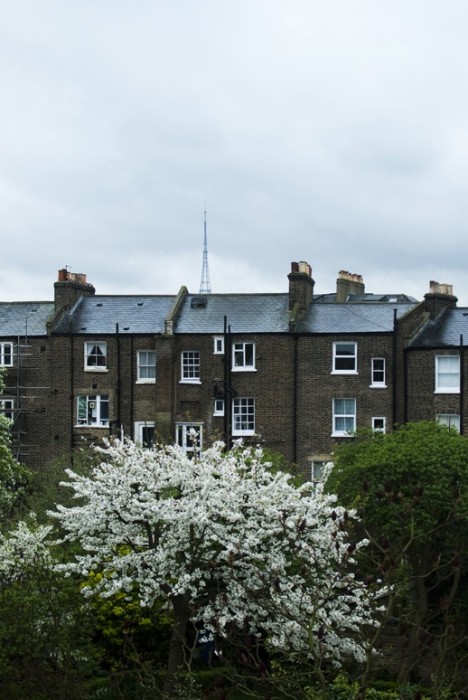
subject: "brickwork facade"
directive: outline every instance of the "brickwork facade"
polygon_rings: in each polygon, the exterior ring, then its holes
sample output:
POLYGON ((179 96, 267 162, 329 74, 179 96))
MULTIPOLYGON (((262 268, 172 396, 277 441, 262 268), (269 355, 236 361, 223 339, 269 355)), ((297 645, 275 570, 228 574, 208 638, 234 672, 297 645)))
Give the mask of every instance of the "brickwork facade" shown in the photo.
POLYGON ((60 270, 53 303, 43 308, 8 307, 8 312, 18 317, 17 327, 0 323, 0 342, 5 345, 6 386, 3 399, 5 412, 14 404, 13 434, 18 458, 36 469, 56 458, 69 459, 76 449, 110 435, 127 436, 145 443, 174 440, 192 450, 191 428, 198 432, 205 447, 219 438, 229 444, 239 436, 248 444, 262 444, 295 462, 308 478, 315 468, 331 458, 337 442, 352 439, 351 432, 360 427, 391 431, 396 423, 440 417, 466 431, 465 385, 468 374, 462 340, 455 345, 444 328, 457 330, 464 321, 453 294, 434 286, 421 304, 405 297, 398 306, 394 298, 366 295, 361 276, 341 271, 335 295, 313 296, 314 284, 308 263, 292 263, 288 295, 191 298, 184 286, 174 298, 156 299, 154 314, 148 302, 119 297, 99 298, 84 276, 60 270), (222 324, 223 314, 232 317, 234 330, 222 324), (30 326, 41 312, 45 321, 30 326), (438 363, 441 356, 459 358, 438 363), (14 361, 10 362, 8 346, 13 348, 14 361), (136 313, 146 313, 140 323, 136 313))

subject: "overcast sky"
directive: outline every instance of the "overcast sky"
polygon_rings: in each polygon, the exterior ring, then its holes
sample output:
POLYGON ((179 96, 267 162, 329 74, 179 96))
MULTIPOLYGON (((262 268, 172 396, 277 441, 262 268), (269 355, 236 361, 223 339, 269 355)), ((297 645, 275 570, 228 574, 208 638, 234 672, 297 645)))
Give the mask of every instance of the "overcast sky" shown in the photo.
POLYGON ((2 3, 0 21, 0 222, 2 237, 0 264, 0 300, 51 300, 59 267, 86 274, 98 293, 176 293, 182 284, 197 293, 202 270, 203 214, 206 205, 211 288, 213 292, 286 291, 290 261, 304 260, 312 264, 316 293, 332 292, 340 268, 362 275, 368 292, 404 292, 422 299, 432 280, 453 284, 460 305, 468 305, 468 1, 456 0, 17 0, 2 3))

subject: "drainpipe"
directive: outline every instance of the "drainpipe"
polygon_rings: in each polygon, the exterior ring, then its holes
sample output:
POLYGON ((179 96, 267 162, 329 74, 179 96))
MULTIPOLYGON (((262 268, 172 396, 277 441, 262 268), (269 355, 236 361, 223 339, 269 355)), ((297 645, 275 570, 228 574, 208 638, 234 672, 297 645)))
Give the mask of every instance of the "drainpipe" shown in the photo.
POLYGON ((130 339, 130 428, 132 440, 136 438, 134 434, 134 393, 135 373, 135 369, 136 357, 134 357, 134 339, 133 334, 130 339))
POLYGON ((232 423, 232 397, 231 376, 232 348, 231 329, 227 322, 227 317, 224 315, 224 440, 227 451, 232 448, 232 437, 231 433, 232 423))
MULTIPOLYGON (((392 375, 392 427, 395 428, 396 421, 397 399, 397 309, 394 309, 393 329, 392 346, 392 366, 393 370, 392 375)), ((406 406, 405 408, 405 416, 406 414, 406 406)), ((406 389, 405 391, 405 397, 406 395, 406 389)))
POLYGON ((298 441, 297 430, 297 424, 298 404, 297 400, 298 396, 298 334, 294 332, 294 371, 293 400, 294 404, 293 413, 293 463, 297 464, 297 445, 298 441))
POLYGON ((460 396, 459 400, 460 402, 459 406, 460 418, 460 434, 463 435, 464 433, 464 384, 465 386, 464 377, 465 373, 464 366, 464 339, 462 333, 460 336, 460 396))
POLYGON ((74 343, 72 327, 72 321, 70 318, 69 327, 70 351, 70 365, 69 369, 70 381, 70 461, 72 468, 74 464, 74 411, 75 405, 74 382, 74 343))
POLYGON ((116 382, 117 390, 117 412, 116 421, 117 427, 121 436, 122 432, 121 413, 121 352, 119 332, 119 325, 120 324, 116 323, 115 330, 116 334, 117 350, 117 384, 116 382))

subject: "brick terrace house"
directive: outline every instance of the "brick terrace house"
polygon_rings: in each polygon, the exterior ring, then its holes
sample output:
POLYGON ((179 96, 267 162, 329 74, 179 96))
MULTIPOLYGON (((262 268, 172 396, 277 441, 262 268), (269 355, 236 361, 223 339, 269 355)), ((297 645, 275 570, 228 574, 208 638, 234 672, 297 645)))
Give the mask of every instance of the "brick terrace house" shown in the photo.
POLYGON ((177 295, 98 295, 83 275, 60 269, 53 302, 0 302, 0 363, 6 369, 5 388, 0 407, 13 421, 14 452, 20 460, 36 469, 61 456, 66 463, 77 448, 109 434, 126 435, 148 446, 156 440, 175 441, 190 453, 200 443, 202 448, 220 437, 229 444, 240 436, 248 443, 261 443, 297 463, 306 477, 318 478, 323 463, 329 460, 337 441, 351 439, 351 433, 361 426, 388 431, 405 420, 436 419, 465 431, 465 361, 463 332, 467 324, 468 310, 458 309, 450 286, 434 283, 422 303, 403 294, 368 294, 361 277, 341 270, 334 293, 316 295, 310 265, 292 262, 288 292, 275 294, 191 294, 183 286, 177 295))

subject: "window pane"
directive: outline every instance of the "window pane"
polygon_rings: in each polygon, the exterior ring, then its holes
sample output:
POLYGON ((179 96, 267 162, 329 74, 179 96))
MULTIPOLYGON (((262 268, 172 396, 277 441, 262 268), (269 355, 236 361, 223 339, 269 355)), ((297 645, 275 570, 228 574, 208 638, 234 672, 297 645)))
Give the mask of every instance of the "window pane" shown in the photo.
POLYGON ((194 380, 199 379, 200 375, 200 364, 199 355, 198 351, 184 351, 182 354, 182 378, 188 380, 194 380))
POLYGON ((333 431, 338 434, 344 434, 355 431, 356 415, 356 403, 355 399, 333 399, 333 431))
POLYGON ((334 343, 334 371, 356 371, 356 343, 352 342, 346 343, 334 343))
POLYGON ((355 347, 354 343, 336 343, 336 354, 339 355, 350 355, 354 356, 355 352, 355 347))
POLYGON ((86 422, 87 420, 87 397, 82 395, 78 397, 77 407, 78 411, 78 421, 82 421, 86 422))
POLYGON ((107 394, 96 398, 99 399, 100 397, 100 417, 101 423, 106 422, 108 421, 109 417, 109 402, 107 394))
POLYGON ((154 379, 156 375, 156 355, 155 351, 139 351, 138 356, 138 379, 154 379))
POLYGON ((233 400, 233 433, 238 434, 247 432, 252 434, 255 430, 255 403, 254 399, 246 398, 237 398, 233 400))
POLYGON ((459 388, 460 380, 460 362, 458 356, 438 356, 436 359, 436 389, 448 389, 456 392, 459 388))
POLYGON ((154 426, 142 426, 142 443, 143 447, 148 448, 152 446, 154 441, 154 426))
POLYGON ((372 358, 372 383, 385 383, 385 360, 382 358, 372 358))
POLYGON ((244 356, 243 349, 242 345, 238 344, 234 344, 234 365, 237 366, 243 366, 244 362, 244 356))
POLYGON ((8 343, 1 344, 1 364, 5 366, 12 366, 12 344, 8 343))
POLYGON ((436 417, 436 421, 440 424, 450 428, 452 428, 460 432, 460 414, 438 414, 436 417))
POLYGON ((245 365, 248 366, 252 366, 254 361, 253 354, 253 344, 249 343, 248 342, 245 346, 245 365))
POLYGON ((99 343, 93 344, 88 342, 86 346, 86 351, 87 355, 86 360, 87 366, 106 367, 106 343, 99 343))

